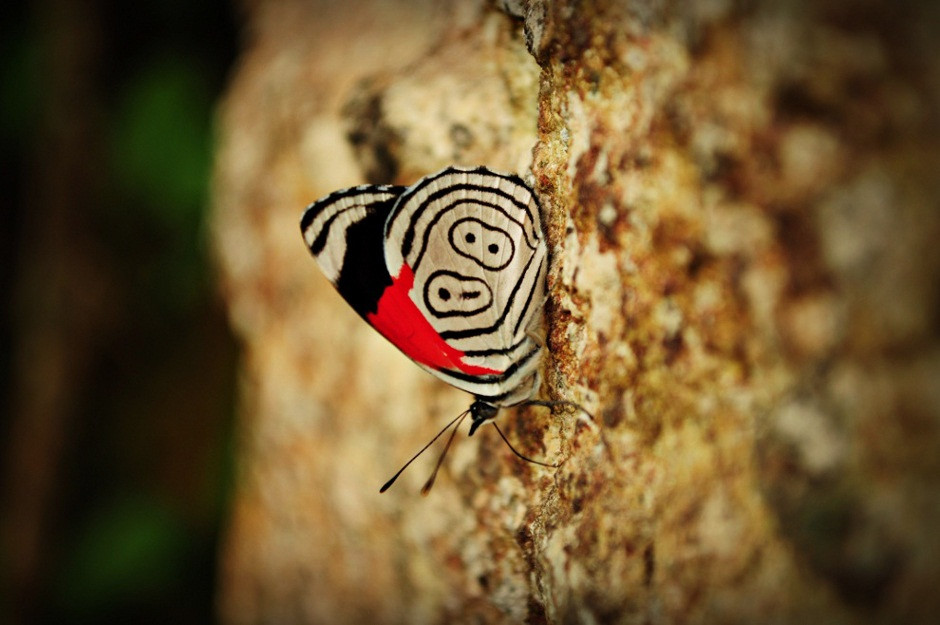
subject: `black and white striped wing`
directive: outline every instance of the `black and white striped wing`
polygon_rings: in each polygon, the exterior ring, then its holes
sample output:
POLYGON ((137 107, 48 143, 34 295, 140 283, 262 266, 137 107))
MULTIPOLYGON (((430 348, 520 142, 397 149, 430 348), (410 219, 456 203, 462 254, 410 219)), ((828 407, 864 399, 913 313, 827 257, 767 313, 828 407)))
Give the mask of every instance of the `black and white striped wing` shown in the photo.
POLYGON ((335 192, 311 204, 304 212, 301 221, 301 229, 305 242, 324 273, 350 305, 364 318, 375 312, 379 299, 391 282, 385 263, 383 248, 385 224, 395 202, 405 187, 364 185, 335 192))
POLYGON ((407 272, 415 278, 408 296, 449 348, 462 355, 459 366, 424 367, 442 379, 495 405, 511 405, 532 397, 537 388, 540 347, 531 337, 529 330, 540 322, 545 290, 547 255, 537 198, 519 177, 481 169, 450 168, 422 180, 405 190, 395 204, 385 226, 385 256, 388 272, 393 280, 407 272))

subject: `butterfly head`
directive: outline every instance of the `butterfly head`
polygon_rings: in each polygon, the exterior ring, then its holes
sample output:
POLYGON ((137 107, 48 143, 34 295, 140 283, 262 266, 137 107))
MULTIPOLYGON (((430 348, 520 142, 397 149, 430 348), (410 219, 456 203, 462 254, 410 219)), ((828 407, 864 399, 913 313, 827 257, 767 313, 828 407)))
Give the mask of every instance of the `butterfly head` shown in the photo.
POLYGON ((473 435, 478 427, 483 424, 494 419, 500 409, 493 405, 478 399, 471 404, 469 409, 472 421, 469 433, 469 437, 473 435))

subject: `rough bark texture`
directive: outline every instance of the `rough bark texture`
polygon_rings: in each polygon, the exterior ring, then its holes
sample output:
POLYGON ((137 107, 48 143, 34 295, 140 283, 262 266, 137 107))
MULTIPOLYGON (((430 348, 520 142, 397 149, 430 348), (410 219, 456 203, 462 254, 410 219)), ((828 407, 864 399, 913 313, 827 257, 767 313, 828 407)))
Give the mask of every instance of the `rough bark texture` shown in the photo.
POLYGON ((932 622, 940 610, 940 371, 940 190, 938 10, 925 3, 724 1, 694 3, 369 1, 354 3, 284 1, 250 5, 251 38, 223 109, 212 233, 231 319, 244 344, 238 487, 220 573, 220 611, 226 623, 647 622, 651 623, 932 622), (429 498, 416 495, 435 454, 418 463, 384 496, 376 488, 469 400, 420 371, 351 312, 311 261, 299 235, 298 218, 305 204, 337 188, 369 181, 406 183, 453 163, 481 164, 529 175, 544 207, 552 257, 543 395, 579 401, 597 416, 596 427, 572 415, 533 409, 503 412, 501 422, 525 453, 566 462, 556 471, 519 463, 489 427, 458 443, 429 498))

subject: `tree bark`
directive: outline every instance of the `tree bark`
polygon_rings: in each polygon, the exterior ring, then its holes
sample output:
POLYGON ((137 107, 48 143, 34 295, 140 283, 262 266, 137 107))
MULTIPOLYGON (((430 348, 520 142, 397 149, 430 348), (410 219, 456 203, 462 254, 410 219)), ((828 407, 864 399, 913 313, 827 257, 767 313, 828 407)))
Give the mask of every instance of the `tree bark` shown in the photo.
POLYGON ((220 569, 219 609, 226 623, 600 622, 604 623, 931 622, 940 609, 940 490, 940 331, 940 184, 938 10, 930 3, 827 2, 671 3, 386 0, 340 3, 293 1, 249 5, 250 40, 222 109, 212 234, 231 322, 243 341, 238 487, 220 569), (528 175, 542 203, 551 256, 543 396, 580 402, 597 417, 594 423, 564 411, 506 410, 498 418, 522 453, 565 463, 555 470, 519 463, 490 427, 457 442, 430 497, 416 496, 435 458, 430 452, 382 496, 377 487, 470 400, 416 368, 349 310, 308 256, 297 227, 303 206, 333 190, 366 182, 409 184, 450 164, 483 165, 528 175))

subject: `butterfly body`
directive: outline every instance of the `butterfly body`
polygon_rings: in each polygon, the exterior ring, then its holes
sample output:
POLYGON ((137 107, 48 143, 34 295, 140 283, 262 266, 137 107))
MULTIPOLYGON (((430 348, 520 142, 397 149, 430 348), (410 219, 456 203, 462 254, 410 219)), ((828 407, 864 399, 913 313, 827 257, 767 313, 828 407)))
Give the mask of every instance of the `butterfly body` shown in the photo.
POLYGON ((454 386, 474 395, 473 428, 494 417, 499 407, 514 405, 532 398, 538 387, 541 345, 533 339, 531 330, 540 322, 545 293, 546 251, 538 201, 520 178, 482 168, 464 169, 451 167, 407 187, 366 185, 338 191, 308 206, 300 222, 304 239, 324 273, 354 310, 419 366, 454 386))

